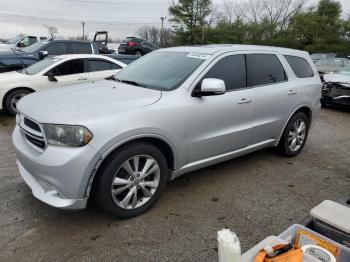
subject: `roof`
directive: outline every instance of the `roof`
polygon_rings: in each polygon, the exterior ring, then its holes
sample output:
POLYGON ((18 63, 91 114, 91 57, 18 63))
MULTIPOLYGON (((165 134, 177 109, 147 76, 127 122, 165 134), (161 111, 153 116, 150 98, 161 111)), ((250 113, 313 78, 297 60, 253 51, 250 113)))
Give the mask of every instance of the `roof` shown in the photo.
POLYGON ((104 55, 90 54, 65 54, 67 55, 63 55, 55 56, 55 58, 64 59, 76 59, 93 58, 100 58, 110 60, 110 58, 109 57, 104 55))
POLYGON ((249 45, 227 44, 223 44, 219 45, 214 45, 192 46, 185 46, 169 48, 163 49, 159 51, 191 52, 202 53, 211 55, 212 54, 224 52, 237 51, 258 51, 275 52, 285 54, 293 54, 300 53, 298 54, 303 55, 307 54, 307 52, 299 50, 271 46, 249 45))

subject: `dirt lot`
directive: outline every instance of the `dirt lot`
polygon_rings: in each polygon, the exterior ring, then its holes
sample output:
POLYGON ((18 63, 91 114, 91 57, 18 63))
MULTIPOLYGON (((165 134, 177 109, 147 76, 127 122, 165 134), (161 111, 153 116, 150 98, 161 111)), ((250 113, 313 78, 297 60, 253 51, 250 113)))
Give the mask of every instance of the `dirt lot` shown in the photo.
POLYGON ((33 198, 30 191, 20 177, 15 164, 15 157, 10 138, 14 123, 13 119, 0 113, 0 261, 216 261, 217 255, 216 231, 226 226, 237 233, 245 250, 267 236, 279 233, 294 223, 302 223, 307 216, 310 209, 324 199, 335 200, 350 194, 350 112, 332 109, 322 110, 321 115, 311 131, 309 140, 302 154, 292 159, 280 157, 272 150, 264 150, 183 176, 169 184, 168 188, 154 208, 142 216, 128 220, 117 220, 102 213, 91 203, 85 211, 71 212, 54 209, 33 198))

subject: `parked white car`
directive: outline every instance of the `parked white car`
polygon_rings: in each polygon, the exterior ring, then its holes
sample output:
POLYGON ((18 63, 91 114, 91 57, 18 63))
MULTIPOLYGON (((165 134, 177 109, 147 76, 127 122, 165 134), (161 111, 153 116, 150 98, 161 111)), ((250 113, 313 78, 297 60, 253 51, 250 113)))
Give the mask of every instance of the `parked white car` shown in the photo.
POLYGON ((121 62, 106 56, 98 55, 91 55, 85 54, 83 55, 66 55, 47 58, 28 67, 28 68, 16 71, 0 74, 0 102, 0 109, 4 109, 9 113, 15 115, 17 112, 16 104, 22 97, 30 93, 47 89, 60 87, 76 83, 81 83, 106 78, 112 76, 127 65, 121 62))

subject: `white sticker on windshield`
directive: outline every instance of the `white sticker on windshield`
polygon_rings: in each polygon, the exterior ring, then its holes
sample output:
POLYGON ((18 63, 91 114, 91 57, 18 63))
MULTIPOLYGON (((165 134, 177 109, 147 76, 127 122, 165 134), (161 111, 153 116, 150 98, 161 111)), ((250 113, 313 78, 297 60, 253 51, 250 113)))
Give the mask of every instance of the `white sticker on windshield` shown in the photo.
POLYGON ((192 58, 194 58, 206 60, 208 58, 209 58, 210 55, 206 54, 196 53, 189 53, 187 56, 187 57, 192 58))

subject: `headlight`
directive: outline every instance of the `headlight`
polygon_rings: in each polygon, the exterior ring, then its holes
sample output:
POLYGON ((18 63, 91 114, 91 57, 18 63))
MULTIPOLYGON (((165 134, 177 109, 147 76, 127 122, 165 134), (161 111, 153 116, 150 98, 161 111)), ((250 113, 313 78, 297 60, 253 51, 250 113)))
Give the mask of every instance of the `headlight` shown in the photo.
POLYGON ((52 124, 44 124, 43 127, 47 142, 51 145, 70 147, 81 147, 89 143, 93 136, 91 132, 85 127, 81 126, 60 125, 52 124))

